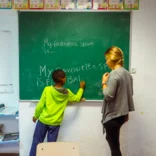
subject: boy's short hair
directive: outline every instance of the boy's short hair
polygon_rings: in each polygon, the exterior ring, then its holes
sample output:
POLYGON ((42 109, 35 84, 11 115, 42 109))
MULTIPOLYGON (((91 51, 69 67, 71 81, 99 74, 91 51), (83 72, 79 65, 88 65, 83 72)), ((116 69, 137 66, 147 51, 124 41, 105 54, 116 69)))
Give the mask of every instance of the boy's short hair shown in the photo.
POLYGON ((66 77, 66 76, 65 72, 61 69, 58 69, 52 72, 52 78, 55 83, 59 83, 62 82, 61 79, 66 77))

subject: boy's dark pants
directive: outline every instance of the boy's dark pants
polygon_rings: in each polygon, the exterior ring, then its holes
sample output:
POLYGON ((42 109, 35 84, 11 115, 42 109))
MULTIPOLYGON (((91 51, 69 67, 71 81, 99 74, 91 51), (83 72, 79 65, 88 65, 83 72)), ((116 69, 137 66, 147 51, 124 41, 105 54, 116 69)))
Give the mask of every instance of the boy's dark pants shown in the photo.
POLYGON ((106 140, 107 140, 111 150, 111 156, 122 156, 120 149, 120 140, 119 142, 120 130, 121 126, 126 122, 128 115, 124 116, 122 116, 111 120, 105 123, 104 126, 106 130, 106 140))
POLYGON ((33 140, 30 152, 30 155, 28 156, 36 156, 36 152, 37 146, 38 144, 43 142, 45 138, 47 132, 48 132, 47 137, 47 141, 50 142, 56 142, 58 135, 58 131, 59 133, 60 126, 52 126, 46 125, 42 123, 38 120, 35 130, 33 137, 33 140))

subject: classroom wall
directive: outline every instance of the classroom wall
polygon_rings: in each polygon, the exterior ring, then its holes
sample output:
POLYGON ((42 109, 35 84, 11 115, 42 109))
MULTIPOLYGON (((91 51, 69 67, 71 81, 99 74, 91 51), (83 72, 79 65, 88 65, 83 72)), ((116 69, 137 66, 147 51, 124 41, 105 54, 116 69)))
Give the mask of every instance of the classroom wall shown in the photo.
MULTIPOLYGON (((4 67, 0 67, 2 73, 1 74, 0 80, 0 84, 9 84, 7 83, 13 84, 13 88, 14 90, 12 94, 0 94, 0 103, 4 103, 8 106, 12 106, 12 105, 16 106, 20 105, 18 103, 19 87, 18 68, 19 64, 18 51, 18 21, 17 12, 15 11, 0 11, 0 32, 7 33, 9 32, 10 34, 9 43, 5 43, 10 45, 9 46, 8 60, 6 60, 6 62, 1 65, 4 67), (3 70, 7 65, 8 69, 3 70), (8 76, 9 78, 6 77, 8 76)), ((2 62, 1 58, 0 59, 2 62)), ((3 58, 4 59, 4 56, 3 58)))
MULTIPOLYGON (((131 68, 136 68, 136 74, 133 74, 134 82, 134 99, 135 103, 136 111, 130 114, 130 118, 129 122, 124 125, 121 130, 121 148, 124 156, 155 156, 156 150, 156 138, 155 134, 156 128, 155 123, 156 117, 155 113, 156 107, 155 103, 156 99, 155 93, 154 89, 156 85, 156 72, 155 68, 156 64, 155 58, 156 58, 155 48, 155 44, 156 38, 155 33, 156 23, 155 19, 156 9, 155 11, 156 1, 154 0, 140 0, 140 7, 139 11, 132 11, 131 32, 131 68)), ((105 135, 102 134, 101 117, 101 108, 102 102, 87 102, 74 105, 68 106, 65 113, 65 117, 59 134, 58 141, 70 141, 79 143, 80 153, 81 156, 96 156, 101 155, 108 156, 110 155, 110 151, 106 141, 105 140, 105 135)), ((19 102, 20 120, 20 155, 23 156, 28 156, 28 155, 32 140, 32 137, 35 125, 31 120, 34 110, 36 104, 31 102, 19 102)), ((12 48, 12 53, 14 69, 13 75, 14 79, 16 93, 18 93, 19 88, 18 81, 18 45, 18 24, 17 13, 13 11, 10 15, 7 10, 6 12, 0 12, 0 29, 4 27, 7 28, 11 28, 13 31, 14 44, 12 48)), ((14 98, 18 98, 18 94, 16 94, 14 98)))
MULTIPOLYGON (((18 69, 19 63, 18 58, 18 23, 17 12, 15 11, 0 11, 0 73, 1 71, 0 78, 0 84, 12 84, 13 88, 13 92, 11 93, 0 93, 0 103, 4 103, 7 106, 11 106, 18 107, 19 105, 19 90, 18 69), (10 35, 5 35, 8 34, 10 35), (6 45, 1 45, 4 44, 6 45)), ((9 133, 10 132, 15 132, 19 131, 19 124, 18 120, 13 117, 0 117, 0 123, 5 125, 4 126, 4 131, 9 133)), ((7 152, 13 152, 15 153, 19 151, 19 147, 18 143, 14 144, 10 144, 6 145, 7 144, 0 145, 0 153, 7 152)))

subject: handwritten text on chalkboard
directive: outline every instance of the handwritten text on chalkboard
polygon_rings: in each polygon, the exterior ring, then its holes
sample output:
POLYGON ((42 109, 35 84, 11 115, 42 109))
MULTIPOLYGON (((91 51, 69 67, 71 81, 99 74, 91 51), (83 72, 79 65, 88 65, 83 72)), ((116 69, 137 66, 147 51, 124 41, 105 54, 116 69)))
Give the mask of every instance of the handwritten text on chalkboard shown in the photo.
MULTIPOLYGON (((81 72, 84 72, 97 70, 101 71, 102 70, 106 70, 107 66, 107 65, 103 63, 95 64, 90 63, 86 63, 82 65, 81 66, 68 68, 63 69, 64 70, 67 74, 68 75, 68 74, 69 72, 69 76, 68 76, 67 77, 67 84, 72 84, 78 81, 79 83, 81 80, 81 72), (76 76, 71 76, 70 73, 72 74, 73 73, 77 73, 76 76)), ((63 68, 59 67, 57 67, 54 69, 51 69, 46 66, 48 65, 43 65, 45 66, 40 66, 39 69, 39 76, 37 78, 37 87, 41 87, 45 85, 49 85, 52 84, 51 75, 52 71, 54 71, 56 69, 63 68), (44 76, 44 80, 43 78, 44 76)))
POLYGON ((43 42, 43 45, 42 49, 43 49, 45 54, 51 54, 56 53, 56 48, 59 47, 67 47, 65 48, 80 47, 82 48, 87 47, 92 47, 94 46, 94 42, 90 41, 86 42, 82 41, 84 42, 80 41, 51 41, 47 38, 45 38, 43 42))

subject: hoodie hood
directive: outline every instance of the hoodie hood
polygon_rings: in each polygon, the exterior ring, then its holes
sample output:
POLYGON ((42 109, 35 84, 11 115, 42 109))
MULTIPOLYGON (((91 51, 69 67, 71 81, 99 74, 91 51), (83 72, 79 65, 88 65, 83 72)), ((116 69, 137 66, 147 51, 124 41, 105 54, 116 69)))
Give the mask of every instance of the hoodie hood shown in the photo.
POLYGON ((54 100, 60 102, 64 101, 68 98, 69 94, 68 90, 64 88, 56 88, 53 86, 51 86, 51 95, 54 100))

